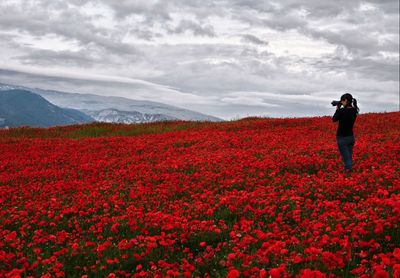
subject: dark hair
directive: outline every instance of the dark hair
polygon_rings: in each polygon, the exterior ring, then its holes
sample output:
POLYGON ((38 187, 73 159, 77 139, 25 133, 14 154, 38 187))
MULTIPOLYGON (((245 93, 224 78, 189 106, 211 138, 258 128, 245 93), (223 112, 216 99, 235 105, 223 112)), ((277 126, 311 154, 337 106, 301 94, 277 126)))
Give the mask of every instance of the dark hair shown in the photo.
POLYGON ((342 100, 340 101, 347 100, 348 102, 348 104, 350 107, 352 104, 357 111, 358 114, 359 110, 359 109, 357 105, 357 101, 351 94, 347 93, 345 94, 343 94, 340 99, 342 100))

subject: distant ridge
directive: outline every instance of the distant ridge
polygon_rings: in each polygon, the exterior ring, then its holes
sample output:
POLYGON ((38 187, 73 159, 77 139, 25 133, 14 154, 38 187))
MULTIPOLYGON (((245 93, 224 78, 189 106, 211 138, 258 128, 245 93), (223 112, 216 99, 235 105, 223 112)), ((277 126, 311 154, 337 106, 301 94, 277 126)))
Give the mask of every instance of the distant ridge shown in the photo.
POLYGON ((16 89, 14 90, 10 90, 0 91, 0 127, 17 127, 21 126, 44 127, 58 126, 93 122, 94 119, 87 115, 79 111, 71 109, 63 109, 49 102, 41 96, 26 90, 16 89))
POLYGON ((121 97, 102 96, 93 94, 70 93, 50 90, 46 90, 35 88, 30 88, 0 83, 0 90, 15 88, 28 90, 40 95, 50 102, 61 107, 75 109, 89 115, 97 121, 104 122, 127 123, 141 123, 170 120, 205 121, 210 121, 215 122, 224 120, 218 118, 190 110, 177 107, 157 102, 130 99, 121 97))

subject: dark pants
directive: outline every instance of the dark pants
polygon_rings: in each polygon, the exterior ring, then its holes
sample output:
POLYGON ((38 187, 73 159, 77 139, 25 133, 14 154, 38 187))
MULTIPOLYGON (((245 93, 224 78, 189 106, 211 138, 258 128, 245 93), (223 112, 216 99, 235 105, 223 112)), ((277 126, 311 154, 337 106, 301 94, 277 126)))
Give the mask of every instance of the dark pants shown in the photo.
POLYGON ((337 136, 337 142, 338 146, 344 165, 345 170, 347 171, 351 171, 352 169, 352 161, 353 147, 355 143, 355 139, 353 135, 351 136, 344 136, 346 137, 341 136, 337 136))

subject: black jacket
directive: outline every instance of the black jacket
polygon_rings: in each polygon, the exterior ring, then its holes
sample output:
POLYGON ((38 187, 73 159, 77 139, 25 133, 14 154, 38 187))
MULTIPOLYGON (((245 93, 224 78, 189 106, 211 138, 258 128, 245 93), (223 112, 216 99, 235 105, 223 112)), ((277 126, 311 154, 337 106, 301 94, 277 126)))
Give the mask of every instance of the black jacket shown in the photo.
POLYGON ((339 121, 339 123, 336 136, 352 136, 353 134, 353 127, 356 120, 357 114, 357 109, 353 107, 345 107, 347 108, 343 108, 337 109, 332 119, 334 123, 335 122, 339 121))

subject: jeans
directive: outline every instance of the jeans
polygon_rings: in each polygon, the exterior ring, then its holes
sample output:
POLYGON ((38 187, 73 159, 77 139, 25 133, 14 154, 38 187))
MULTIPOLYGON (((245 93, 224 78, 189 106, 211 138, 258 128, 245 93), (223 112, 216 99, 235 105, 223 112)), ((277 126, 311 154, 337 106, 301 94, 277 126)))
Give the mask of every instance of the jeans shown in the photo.
POLYGON ((352 161, 353 147, 355 143, 355 139, 353 135, 351 136, 344 136, 346 137, 341 136, 337 136, 337 142, 338 146, 344 165, 345 171, 351 171, 352 169, 352 161))

